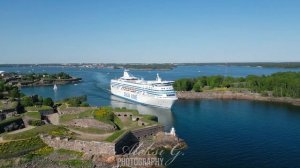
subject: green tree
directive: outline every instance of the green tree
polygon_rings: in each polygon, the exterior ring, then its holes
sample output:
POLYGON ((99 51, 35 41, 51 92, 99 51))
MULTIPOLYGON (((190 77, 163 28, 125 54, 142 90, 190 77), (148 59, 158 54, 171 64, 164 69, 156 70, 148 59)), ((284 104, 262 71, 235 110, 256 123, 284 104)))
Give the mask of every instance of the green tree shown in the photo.
POLYGON ((189 79, 182 79, 175 81, 173 85, 174 89, 178 91, 188 91, 192 90, 193 86, 193 80, 189 79))
POLYGON ((201 92, 202 91, 201 82, 199 79, 193 86, 193 90, 196 92, 201 92))
POLYGON ((5 89, 5 84, 3 80, 0 80, 0 92, 3 92, 5 89))
POLYGON ((33 102, 31 97, 25 96, 26 97, 22 97, 21 101, 21 105, 25 107, 32 106, 33 106, 33 102))
POLYGON ((80 107, 89 107, 89 104, 86 102, 82 102, 80 105, 80 107))
POLYGON ((12 98, 19 98, 20 97, 20 93, 18 88, 17 87, 13 87, 12 90, 9 91, 9 96, 12 98))
POLYGON ((52 107, 54 104, 54 103, 52 99, 48 97, 48 98, 43 99, 43 105, 52 107))

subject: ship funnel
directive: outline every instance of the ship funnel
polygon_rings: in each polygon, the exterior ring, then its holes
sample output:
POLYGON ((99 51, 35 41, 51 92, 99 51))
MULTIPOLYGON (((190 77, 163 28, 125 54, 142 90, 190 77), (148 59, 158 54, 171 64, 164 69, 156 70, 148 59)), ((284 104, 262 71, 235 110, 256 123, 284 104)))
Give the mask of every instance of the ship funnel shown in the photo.
POLYGON ((128 70, 124 70, 123 77, 125 78, 129 78, 130 76, 128 72, 128 70))
POLYGON ((124 70, 123 77, 121 77, 122 79, 133 80, 137 79, 137 78, 130 74, 128 70, 124 70))

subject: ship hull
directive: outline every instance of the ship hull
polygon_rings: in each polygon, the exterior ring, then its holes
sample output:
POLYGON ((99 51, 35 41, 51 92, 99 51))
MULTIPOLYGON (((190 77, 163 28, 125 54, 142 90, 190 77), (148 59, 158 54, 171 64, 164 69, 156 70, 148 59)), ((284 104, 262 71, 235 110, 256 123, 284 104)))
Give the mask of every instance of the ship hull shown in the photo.
POLYGON ((174 98, 162 98, 145 95, 141 94, 137 94, 132 92, 121 90, 117 88, 111 87, 111 92, 112 94, 122 98, 126 99, 143 104, 148 105, 155 106, 157 107, 170 109, 174 103, 177 99, 176 97, 174 98))

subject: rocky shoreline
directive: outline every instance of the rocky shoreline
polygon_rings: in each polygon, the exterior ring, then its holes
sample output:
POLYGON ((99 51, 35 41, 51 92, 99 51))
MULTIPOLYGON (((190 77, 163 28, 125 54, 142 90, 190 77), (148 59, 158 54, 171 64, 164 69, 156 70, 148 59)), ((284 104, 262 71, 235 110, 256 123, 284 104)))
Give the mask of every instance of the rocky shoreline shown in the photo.
POLYGON ((178 91, 176 96, 180 99, 214 99, 241 100, 247 100, 264 101, 269 102, 286 103, 291 104, 296 106, 300 106, 300 99, 293 98, 289 97, 277 97, 263 96, 258 93, 244 92, 224 91, 208 91, 202 92, 184 91, 178 91))

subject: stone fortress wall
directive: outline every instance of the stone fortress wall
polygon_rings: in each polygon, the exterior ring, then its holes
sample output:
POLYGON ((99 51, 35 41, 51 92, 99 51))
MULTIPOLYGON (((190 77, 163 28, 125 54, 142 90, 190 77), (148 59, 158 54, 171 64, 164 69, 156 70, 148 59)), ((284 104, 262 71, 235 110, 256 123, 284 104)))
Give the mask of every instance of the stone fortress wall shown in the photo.
POLYGON ((71 150, 78 151, 94 155, 104 154, 111 155, 115 155, 115 143, 104 142, 92 141, 72 140, 70 140, 67 138, 56 137, 45 135, 40 135, 41 139, 49 146, 58 149, 66 149, 71 150))
POLYGON ((88 154, 93 155, 112 155, 121 154, 125 153, 124 152, 123 146, 132 147, 142 139, 145 138, 156 135, 158 132, 162 132, 164 131, 164 127, 160 125, 154 125, 156 126, 151 126, 131 131, 128 132, 114 142, 107 142, 91 141, 75 140, 71 140, 67 138, 57 137, 46 135, 40 135, 41 139, 49 146, 58 149, 62 148, 63 149, 78 151, 88 154))
POLYGON ((138 139, 142 139, 154 136, 155 135, 159 132, 164 132, 164 126, 160 125, 155 125, 157 126, 151 126, 138 129, 134 130, 131 131, 134 136, 138 139))

